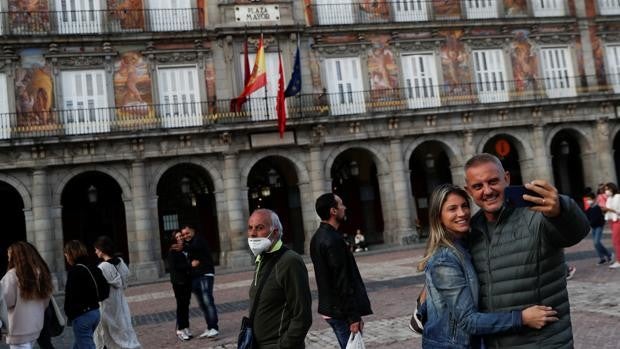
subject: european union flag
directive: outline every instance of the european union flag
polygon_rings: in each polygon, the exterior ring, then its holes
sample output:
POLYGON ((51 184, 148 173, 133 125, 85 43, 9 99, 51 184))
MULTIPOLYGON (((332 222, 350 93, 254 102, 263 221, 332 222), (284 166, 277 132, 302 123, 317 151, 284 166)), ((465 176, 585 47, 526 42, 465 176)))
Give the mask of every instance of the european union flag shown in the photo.
POLYGON ((299 46, 297 46, 296 54, 295 59, 293 71, 291 78, 284 93, 284 97, 289 97, 297 95, 301 90, 301 76, 300 57, 300 53, 299 46))

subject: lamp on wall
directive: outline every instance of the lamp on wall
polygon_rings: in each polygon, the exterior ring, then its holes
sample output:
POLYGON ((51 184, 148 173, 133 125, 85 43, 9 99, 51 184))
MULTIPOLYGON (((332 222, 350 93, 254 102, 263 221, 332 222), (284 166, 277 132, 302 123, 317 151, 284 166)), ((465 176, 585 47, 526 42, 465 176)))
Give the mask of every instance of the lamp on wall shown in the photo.
POLYGON ((89 203, 96 203, 98 200, 98 194, 97 189, 94 185, 90 185, 90 186, 87 191, 87 195, 89 203))
POLYGON ((267 197, 271 195, 270 187, 268 186, 263 186, 261 190, 261 194, 263 197, 267 197))
POLYGON ((430 153, 428 153, 425 158, 425 166, 429 169, 433 169, 435 166, 435 160, 432 154, 430 153))
POLYGON ((187 177, 183 177, 181 180, 180 186, 181 188, 181 192, 184 194, 189 194, 190 192, 190 179, 187 177))
POLYGON ((276 169, 271 168, 268 172, 267 174, 268 176, 268 181, 271 186, 277 186, 279 179, 280 176, 278 174, 275 170, 276 169))
POLYGON ((566 140, 562 140, 560 143, 560 153, 563 155, 568 155, 570 152, 570 147, 569 143, 566 140))
POLYGON ((358 164, 355 160, 350 163, 350 172, 352 176, 358 176, 359 174, 359 166, 358 164))

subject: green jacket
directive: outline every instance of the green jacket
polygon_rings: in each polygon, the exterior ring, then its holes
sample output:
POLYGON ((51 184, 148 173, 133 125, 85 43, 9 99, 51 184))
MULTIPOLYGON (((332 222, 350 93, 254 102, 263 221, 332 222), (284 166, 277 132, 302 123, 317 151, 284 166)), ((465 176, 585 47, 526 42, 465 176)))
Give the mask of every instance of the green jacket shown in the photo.
POLYGON ((500 214, 493 231, 487 233, 487 224, 483 212, 478 212, 472 219, 472 232, 469 238, 469 243, 480 286, 479 311, 484 312, 495 312, 522 309, 535 304, 550 306, 558 312, 559 321, 547 325, 539 331, 525 327, 518 331, 486 336, 485 341, 488 348, 516 348, 520 349, 539 348, 573 348, 573 342, 568 295, 566 287, 566 267, 563 249, 577 243, 586 236, 589 230, 589 223, 585 215, 572 199, 560 195, 561 210, 560 217, 550 218, 526 208, 504 208, 500 214))
MULTIPOLYGON (((304 340, 312 322, 311 306, 312 302, 307 269, 301 257, 296 253, 287 249, 272 270, 261 293, 258 305, 255 312, 253 327, 255 341, 259 348, 286 348, 299 349, 304 348, 304 340)), ((255 273, 255 277, 249 292, 251 306, 254 302, 255 293, 264 275, 265 268, 268 263, 273 263, 273 253, 264 253, 255 273)))

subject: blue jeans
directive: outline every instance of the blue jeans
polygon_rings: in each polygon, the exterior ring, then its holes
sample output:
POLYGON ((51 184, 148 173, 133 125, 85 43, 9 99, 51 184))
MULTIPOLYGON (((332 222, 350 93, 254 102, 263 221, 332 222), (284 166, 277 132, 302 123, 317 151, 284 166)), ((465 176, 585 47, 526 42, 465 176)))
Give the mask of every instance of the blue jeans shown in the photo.
POLYGON ((603 228, 602 226, 600 227, 593 227, 592 229, 592 233, 593 243, 596 251, 600 259, 602 260, 606 258, 610 259, 611 258, 611 254, 609 252, 604 246, 601 241, 603 232, 603 228))
POLYGON ((205 317, 205 320, 209 329, 215 329, 219 331, 217 310, 214 302, 213 293, 214 276, 203 275, 192 279, 192 291, 194 294, 205 317))
POLYGON ((73 349, 94 349, 96 348, 94 343, 93 336, 95 330, 100 320, 100 313, 99 309, 94 309, 79 316, 72 321, 72 326, 74 337, 74 342, 73 349))
POLYGON ((348 322, 345 320, 336 319, 330 318, 332 319, 326 319, 327 323, 331 326, 334 332, 335 333, 341 349, 345 349, 347 345, 348 340, 350 336, 350 328, 348 322))

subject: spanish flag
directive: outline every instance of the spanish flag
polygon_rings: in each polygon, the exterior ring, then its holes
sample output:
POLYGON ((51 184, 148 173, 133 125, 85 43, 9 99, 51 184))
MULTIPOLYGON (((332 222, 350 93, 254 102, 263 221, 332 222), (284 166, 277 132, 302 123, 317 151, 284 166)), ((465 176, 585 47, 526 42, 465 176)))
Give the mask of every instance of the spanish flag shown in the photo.
MULTIPOLYGON (((266 86, 267 79, 264 48, 263 45, 263 38, 262 33, 258 45, 258 49, 256 55, 253 69, 249 79, 248 79, 243 91, 236 99, 238 101, 245 101, 248 96, 259 89, 266 86)), ((238 109, 241 107, 238 105, 238 109)))

